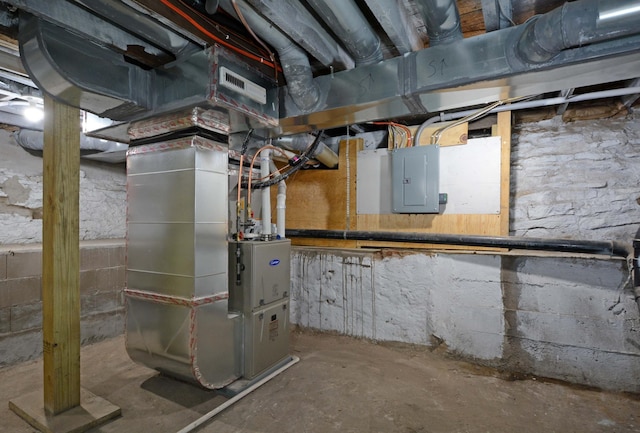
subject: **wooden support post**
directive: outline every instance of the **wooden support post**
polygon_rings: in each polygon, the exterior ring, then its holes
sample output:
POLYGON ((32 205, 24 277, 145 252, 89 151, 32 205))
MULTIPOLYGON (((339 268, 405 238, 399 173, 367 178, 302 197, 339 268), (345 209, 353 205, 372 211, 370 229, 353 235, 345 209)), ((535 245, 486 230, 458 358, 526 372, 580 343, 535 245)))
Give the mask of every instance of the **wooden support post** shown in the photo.
POLYGON ((502 157, 501 164, 501 186, 500 209, 500 228, 499 235, 504 236, 509 236, 509 221, 510 199, 510 181, 511 131, 512 127, 511 122, 511 111, 506 111, 497 113, 497 124, 495 134, 501 137, 501 142, 502 148, 501 153, 502 157))
POLYGON ((42 285, 43 319, 44 401, 45 412, 55 415, 80 404, 80 306, 79 275, 79 219, 80 121, 79 110, 59 103, 45 96, 45 113, 43 164, 43 262, 42 285))
POLYGON ((43 250, 42 293, 43 315, 43 360, 44 378, 43 391, 36 391, 9 402, 11 409, 40 431, 56 433, 79 432, 85 431, 119 415, 120 409, 106 401, 80 388, 80 354, 79 217, 80 133, 80 118, 78 109, 61 104, 45 95, 44 149, 43 154, 43 250))

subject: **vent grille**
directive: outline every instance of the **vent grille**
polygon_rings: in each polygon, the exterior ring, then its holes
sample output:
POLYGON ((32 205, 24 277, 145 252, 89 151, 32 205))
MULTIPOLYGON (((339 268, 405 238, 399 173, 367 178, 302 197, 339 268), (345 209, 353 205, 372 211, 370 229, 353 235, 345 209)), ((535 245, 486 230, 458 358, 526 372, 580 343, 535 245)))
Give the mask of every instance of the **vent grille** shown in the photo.
POLYGON ((220 72, 221 76, 220 85, 243 95, 260 104, 266 104, 267 98, 266 89, 232 71, 225 67, 221 67, 220 72))

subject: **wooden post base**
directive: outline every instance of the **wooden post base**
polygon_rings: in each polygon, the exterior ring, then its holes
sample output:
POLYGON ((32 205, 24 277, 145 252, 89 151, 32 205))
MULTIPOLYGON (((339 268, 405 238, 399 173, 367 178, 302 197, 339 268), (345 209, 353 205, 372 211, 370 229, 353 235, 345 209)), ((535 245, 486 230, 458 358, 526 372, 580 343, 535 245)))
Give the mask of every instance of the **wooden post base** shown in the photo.
POLYGON ((43 390, 38 390, 9 401, 9 408, 33 427, 41 432, 50 433, 81 433, 107 422, 121 415, 121 409, 102 398, 81 387, 80 406, 76 406, 57 415, 46 415, 44 408, 43 390))

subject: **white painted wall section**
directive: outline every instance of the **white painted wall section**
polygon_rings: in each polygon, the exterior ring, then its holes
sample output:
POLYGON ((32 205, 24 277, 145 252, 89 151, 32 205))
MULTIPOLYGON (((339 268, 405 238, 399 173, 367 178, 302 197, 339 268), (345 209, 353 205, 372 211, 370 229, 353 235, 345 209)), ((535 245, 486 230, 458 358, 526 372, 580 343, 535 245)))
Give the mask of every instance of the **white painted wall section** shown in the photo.
MULTIPOLYGON (((42 158, 30 154, 15 143, 9 131, 0 128, 0 244, 25 244, 42 242, 42 158)), ((80 239, 84 240, 124 238, 126 230, 126 177, 125 168, 121 165, 110 165, 84 161, 81 165, 80 182, 80 239)))

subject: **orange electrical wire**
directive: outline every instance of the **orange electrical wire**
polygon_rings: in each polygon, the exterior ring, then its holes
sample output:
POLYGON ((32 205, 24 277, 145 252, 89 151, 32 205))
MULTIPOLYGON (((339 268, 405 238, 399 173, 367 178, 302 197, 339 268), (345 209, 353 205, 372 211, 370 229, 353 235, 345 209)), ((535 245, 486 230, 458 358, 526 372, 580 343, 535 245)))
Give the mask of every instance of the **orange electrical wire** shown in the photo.
MULTIPOLYGON (((276 59, 274 53, 270 49, 255 33, 249 24, 246 20, 240 8, 235 0, 231 0, 233 7, 241 22, 244 26, 248 33, 269 53, 269 57, 274 64, 276 64, 276 59)), ((275 75, 275 79, 277 83, 278 80, 278 69, 274 67, 275 75)))
POLYGON ((276 63, 259 56, 227 42, 209 31, 201 25, 189 15, 169 0, 160 0, 162 4, 169 8, 186 20, 203 33, 218 43, 246 57, 260 62, 274 69, 281 69, 276 63))

